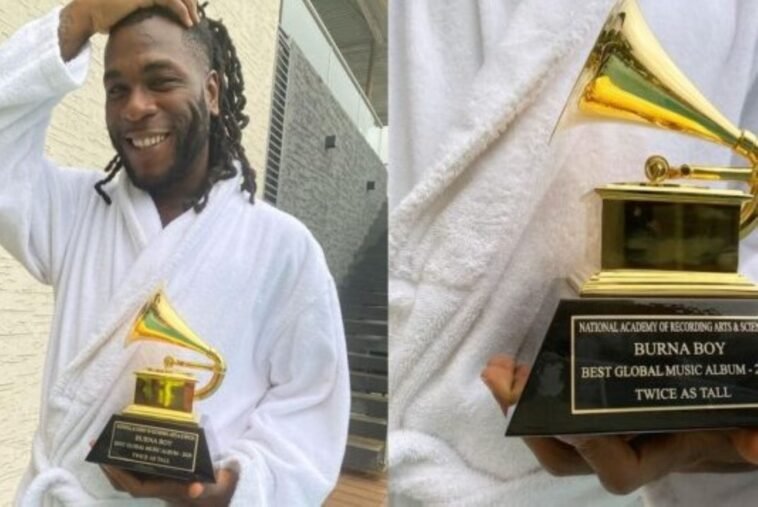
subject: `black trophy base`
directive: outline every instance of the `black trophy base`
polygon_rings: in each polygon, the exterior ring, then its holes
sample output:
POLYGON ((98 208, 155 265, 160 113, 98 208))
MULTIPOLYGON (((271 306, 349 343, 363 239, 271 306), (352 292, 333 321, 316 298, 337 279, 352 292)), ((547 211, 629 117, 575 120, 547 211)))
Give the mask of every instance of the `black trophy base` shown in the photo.
POLYGON ((758 426, 758 299, 650 298, 581 298, 563 281, 559 281, 534 322, 533 337, 544 336, 522 396, 515 408, 505 436, 658 432, 758 426))
POLYGON ((204 430, 200 426, 119 415, 113 415, 85 460, 89 462, 113 466, 133 472, 139 476, 168 478, 181 481, 215 483, 215 476, 204 430))

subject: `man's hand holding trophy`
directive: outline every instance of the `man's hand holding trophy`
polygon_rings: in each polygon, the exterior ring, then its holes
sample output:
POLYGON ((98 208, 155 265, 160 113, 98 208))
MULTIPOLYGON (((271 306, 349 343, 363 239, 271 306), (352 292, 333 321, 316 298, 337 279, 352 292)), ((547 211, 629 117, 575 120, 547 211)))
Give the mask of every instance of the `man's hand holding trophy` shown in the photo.
POLYGON ((758 457, 750 428, 758 427, 758 286, 738 273, 739 241, 754 230, 758 217, 758 144, 755 135, 732 124, 696 89, 667 56, 647 26, 635 0, 620 0, 610 13, 571 94, 555 131, 580 122, 607 119, 647 125, 691 135, 729 147, 748 162, 747 167, 711 167, 688 162, 675 167, 660 155, 652 155, 645 165, 646 182, 608 184, 594 191, 591 211, 601 218, 600 244, 590 260, 565 280, 559 280, 536 317, 531 337, 544 340, 530 368, 503 357, 494 357, 481 375, 506 413, 511 415, 505 435, 523 437, 542 464, 557 475, 596 473, 608 490, 622 494, 673 471, 737 471, 753 469, 758 457), (732 181, 746 184, 746 191, 690 184, 695 181, 732 181), (684 185, 668 182, 681 179, 691 180, 684 185), (693 431, 727 429, 731 431, 693 431))
POLYGON ((148 476, 161 477, 183 481, 216 482, 206 435, 193 410, 193 401, 210 396, 220 385, 226 372, 225 361, 216 350, 203 342, 173 310, 162 291, 158 291, 143 307, 135 321, 127 338, 127 345, 142 340, 158 342, 192 350, 203 354, 211 360, 211 364, 180 360, 170 356, 165 357, 163 368, 148 368, 135 372, 136 378, 134 401, 121 414, 113 416, 87 456, 87 461, 113 466, 148 476), (196 389, 197 378, 188 373, 177 371, 177 367, 206 370, 213 374, 203 387, 196 389))

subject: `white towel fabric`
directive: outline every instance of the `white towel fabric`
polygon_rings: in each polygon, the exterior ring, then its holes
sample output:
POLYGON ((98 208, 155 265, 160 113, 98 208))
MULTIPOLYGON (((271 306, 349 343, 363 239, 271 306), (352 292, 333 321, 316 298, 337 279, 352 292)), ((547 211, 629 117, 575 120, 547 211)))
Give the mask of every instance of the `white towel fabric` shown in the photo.
MULTIPOLYGON (((568 130, 550 147, 547 141, 582 63, 613 3, 609 0, 525 0, 493 1, 421 0, 390 3, 390 114, 392 118, 390 168, 390 340, 391 358, 390 465, 392 489, 398 504, 418 502, 431 505, 624 505, 638 501, 635 496, 617 498, 602 492, 595 477, 560 479, 549 477, 519 440, 503 439, 505 421, 478 375, 489 357, 497 351, 526 358, 536 345, 523 340, 552 279, 567 276, 584 259, 591 227, 580 196, 607 182, 643 180, 643 161, 654 152, 664 154, 674 163, 730 163, 730 149, 643 127, 597 123, 568 130)), ((755 89, 758 3, 750 1, 641 0, 643 14, 673 60, 729 119, 752 130, 758 129, 755 89)), ((707 505, 746 505, 740 484, 755 483, 751 493, 758 494, 758 474, 673 476, 648 489, 644 500, 651 505, 707 505)))
POLYGON ((187 324, 227 360, 228 372, 218 391, 195 407, 208 418, 206 429, 215 435, 217 466, 236 468, 240 479, 231 505, 319 505, 336 482, 345 446, 349 409, 348 369, 340 312, 335 286, 319 246, 301 223, 264 203, 249 204, 236 179, 216 184, 202 213, 188 211, 163 229, 151 197, 120 176, 106 187, 114 202, 108 207, 91 187, 102 173, 61 169, 43 158, 45 133, 53 105, 85 79, 89 49, 67 65, 60 58, 57 38, 59 9, 24 27, 0 48, 0 194, 0 243, 38 279, 54 286, 56 301, 45 369, 40 425, 35 436, 30 466, 15 500, 22 507, 162 505, 160 500, 136 500, 114 491, 97 466, 83 460, 111 415, 119 412, 133 400, 134 371, 148 366, 159 367, 168 352, 185 359, 198 360, 197 353, 141 341, 125 349, 125 335, 140 308, 159 285, 187 324))

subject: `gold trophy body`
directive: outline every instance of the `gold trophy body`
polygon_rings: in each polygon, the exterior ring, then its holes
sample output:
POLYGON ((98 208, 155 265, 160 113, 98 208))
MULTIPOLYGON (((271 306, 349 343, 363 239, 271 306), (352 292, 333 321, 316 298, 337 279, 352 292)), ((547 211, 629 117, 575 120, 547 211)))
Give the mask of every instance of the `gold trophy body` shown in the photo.
POLYGON ((613 8, 570 96, 556 129, 580 122, 608 119, 636 123, 681 132, 727 146, 748 161, 749 167, 712 167, 687 164, 672 168, 663 156, 650 156, 645 166, 646 182, 610 184, 595 190, 595 212, 601 215, 602 230, 597 265, 585 267, 566 281, 559 281, 533 326, 533 338, 545 337, 521 399, 517 405, 506 434, 515 436, 584 433, 622 433, 756 425, 758 416, 758 286, 737 272, 739 241, 756 226, 758 194, 758 145, 754 134, 736 127, 702 96, 665 54, 646 24, 635 0, 621 0, 613 8), (671 179, 739 181, 747 185, 748 192, 666 183, 671 179))
POLYGON ((636 1, 626 0, 616 4, 598 38, 570 96, 556 130, 580 122, 602 119, 630 122, 680 132, 730 147, 749 162, 751 167, 739 168, 708 167, 688 164, 672 168, 662 156, 651 156, 644 167, 648 182, 613 184, 596 190, 602 200, 603 225, 601 244, 601 267, 589 279, 572 281, 584 295, 654 295, 752 297, 758 294, 758 288, 737 273, 737 254, 739 237, 747 235, 756 225, 758 145, 754 134, 738 128, 722 115, 691 83, 664 52, 645 23, 636 1), (645 268, 636 267, 633 254, 624 255, 624 250, 634 250, 628 234, 624 234, 623 225, 632 221, 618 203, 626 203, 627 211, 647 216, 659 216, 658 222, 673 222, 650 245, 645 268), (670 179, 711 180, 731 180, 747 183, 750 192, 663 184, 670 179), (687 236, 718 236, 718 241, 704 242, 686 241, 687 236), (719 231, 708 219, 716 212, 723 226, 719 231), (700 260, 687 261, 687 253, 697 253, 700 260), (667 256, 655 255, 654 249, 666 249, 667 256))
POLYGON ((205 432, 199 425, 193 409, 193 401, 211 395, 219 386, 226 372, 225 362, 219 353, 200 339, 182 320, 171 307, 163 293, 159 290, 141 310, 127 338, 127 345, 140 340, 154 341, 177 346, 202 353, 212 360, 212 365, 180 360, 170 356, 165 357, 163 368, 148 368, 135 372, 136 378, 134 401, 119 415, 113 416, 87 456, 87 461, 115 466, 146 475, 190 481, 216 482, 205 432), (201 388, 196 390, 197 379, 189 373, 177 371, 176 367, 201 369, 213 372, 210 380, 201 388))

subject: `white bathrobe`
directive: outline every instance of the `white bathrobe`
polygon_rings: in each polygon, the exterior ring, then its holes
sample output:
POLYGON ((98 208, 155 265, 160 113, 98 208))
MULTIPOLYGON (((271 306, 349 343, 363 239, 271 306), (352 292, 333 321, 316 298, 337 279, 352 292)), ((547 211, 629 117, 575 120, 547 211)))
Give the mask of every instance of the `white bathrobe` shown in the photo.
MULTIPOLYGON (((228 363, 228 374, 216 393, 195 405, 205 417, 204 426, 216 438, 215 464, 237 470, 240 476, 232 504, 239 507, 319 505, 336 482, 346 440, 349 411, 349 383, 343 331, 335 287, 319 245, 301 223, 260 201, 250 206, 236 179, 214 185, 207 208, 198 214, 190 209, 163 229, 151 197, 133 186, 123 174, 105 189, 114 200, 108 207, 92 188, 103 173, 59 168, 43 158, 45 133, 53 106, 85 80, 90 48, 66 65, 60 58, 57 38, 58 10, 20 29, 0 51, 0 243, 38 279, 55 287, 55 308, 45 368, 40 424, 34 439, 31 463, 17 494, 17 504, 26 507, 46 505, 88 506, 163 505, 157 500, 135 500, 112 489, 97 465, 84 462, 91 441, 96 439, 111 415, 119 412, 133 399, 134 371, 145 366, 160 366, 164 355, 178 348, 143 341, 125 348, 125 332, 148 297, 160 285, 178 312, 198 335, 218 350, 228 363)), ((176 355, 198 360, 197 354, 184 350, 176 355)))
MULTIPOLYGON (((553 279, 570 275, 586 256, 587 239, 592 230, 581 197, 593 188, 613 181, 641 181, 646 157, 659 152, 675 163, 729 164, 730 149, 643 127, 597 123, 566 132, 548 146, 549 136, 576 77, 612 5, 612 0, 416 0, 390 3, 390 271, 390 485, 398 505, 534 505, 609 506, 645 502, 651 505, 733 506, 754 505, 758 492, 758 474, 716 475, 671 475, 632 497, 614 497, 602 491, 595 477, 555 478, 546 474, 520 440, 502 438, 506 422, 479 375, 488 358, 499 351, 526 359, 538 343, 523 340, 553 279)), ((754 131, 758 128, 758 98, 755 90, 758 1, 641 0, 642 13, 673 60, 729 119, 754 131)), ((758 256, 743 253, 742 271, 758 279, 758 256)))

